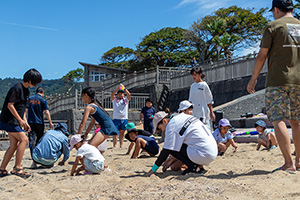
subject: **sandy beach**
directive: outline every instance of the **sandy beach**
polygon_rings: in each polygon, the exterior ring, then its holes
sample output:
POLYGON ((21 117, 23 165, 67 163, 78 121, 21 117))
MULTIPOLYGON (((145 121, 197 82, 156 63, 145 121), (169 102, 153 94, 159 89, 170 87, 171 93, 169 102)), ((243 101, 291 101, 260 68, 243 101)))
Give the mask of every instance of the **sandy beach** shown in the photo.
MULTIPOLYGON (((144 156, 138 159, 130 159, 130 155, 125 155, 129 142, 124 143, 126 148, 121 149, 119 148, 113 149, 111 139, 108 144, 108 149, 104 155, 111 170, 110 172, 103 172, 98 175, 88 175, 70 176, 70 172, 77 151, 73 150, 69 159, 64 166, 60 166, 56 165, 50 169, 41 168, 32 170, 27 168, 31 165, 31 161, 29 149, 26 150, 22 163, 24 167, 32 176, 26 180, 14 175, 7 176, 0 179, 0 188, 1 194, 0 199, 10 200, 11 199, 80 199, 300 199, 300 194, 299 190, 300 172, 292 175, 282 171, 272 172, 272 170, 280 166, 284 160, 279 149, 271 151, 256 151, 256 143, 239 143, 239 149, 235 154, 231 146, 223 157, 219 157, 209 166, 204 167, 209 171, 204 175, 200 175, 191 173, 183 176, 180 172, 168 171, 164 173, 159 169, 157 173, 149 178, 143 176, 152 166, 156 158, 144 156)), ((11 160, 7 169, 11 171, 15 160, 11 160)), ((1 150, 0 157, 2 159, 5 152, 1 150)))

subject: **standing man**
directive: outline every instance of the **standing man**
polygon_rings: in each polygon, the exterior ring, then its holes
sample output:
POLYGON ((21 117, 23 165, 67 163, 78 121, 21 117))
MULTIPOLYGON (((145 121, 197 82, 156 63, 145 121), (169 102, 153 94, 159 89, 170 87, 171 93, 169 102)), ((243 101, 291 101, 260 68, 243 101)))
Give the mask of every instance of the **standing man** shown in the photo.
POLYGON ((268 58, 268 71, 265 96, 266 100, 266 109, 268 120, 272 122, 279 145, 284 158, 284 165, 277 169, 291 173, 295 173, 300 167, 299 156, 300 158, 300 111, 299 113, 300 102, 300 21, 293 17, 293 4, 292 0, 273 0, 271 10, 275 19, 266 26, 264 30, 259 52, 256 59, 253 73, 251 79, 248 84, 247 89, 249 93, 254 93, 256 82, 265 62, 266 58, 268 58), (295 165, 293 162, 291 152, 291 143, 289 134, 284 120, 289 120, 292 130, 293 139, 295 147, 296 154, 295 165))
POLYGON ((215 116, 213 112, 213 108, 212 105, 213 101, 213 97, 210 89, 208 85, 203 79, 206 76, 202 73, 202 69, 200 67, 196 67, 191 70, 190 74, 191 74, 193 79, 195 82, 190 86, 189 97, 189 101, 193 104, 194 104, 193 112, 193 116, 194 116, 199 119, 207 126, 209 130, 211 130, 210 119, 214 122, 215 120, 215 116))
MULTIPOLYGON (((119 87, 114 90, 111 95, 111 99, 113 104, 113 121, 116 127, 120 134, 119 135, 120 148, 123 148, 124 137, 124 133, 126 129, 126 126, 128 122, 128 111, 130 96, 130 92, 126 89, 125 89, 124 85, 120 84, 119 87), (115 96, 116 92, 118 94, 115 96), (126 98, 124 93, 126 93, 126 98)), ((117 143, 117 135, 113 135, 113 148, 115 148, 117 143)))
MULTIPOLYGON (((36 94, 33 96, 29 97, 28 112, 28 122, 31 128, 31 132, 29 134, 29 144, 31 155, 32 155, 33 150, 36 146, 41 138, 44 134, 44 120, 43 113, 45 113, 47 120, 48 118, 49 123, 49 127, 52 128, 53 126, 51 119, 51 118, 47 101, 43 98, 45 93, 44 89, 42 87, 38 87, 36 90, 36 94)), ((36 168, 36 164, 33 162, 31 166, 32 168, 36 168)))

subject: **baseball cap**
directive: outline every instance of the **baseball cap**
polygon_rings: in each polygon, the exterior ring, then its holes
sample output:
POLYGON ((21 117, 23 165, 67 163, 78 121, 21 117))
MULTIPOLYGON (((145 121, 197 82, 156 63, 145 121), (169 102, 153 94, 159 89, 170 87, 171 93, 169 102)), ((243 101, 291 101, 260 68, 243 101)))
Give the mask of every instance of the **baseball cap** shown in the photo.
POLYGON ((70 152, 74 147, 75 145, 83 140, 80 134, 77 134, 73 135, 70 139, 70 152))
POLYGON ((130 129, 135 128, 135 124, 132 122, 130 122, 125 125, 127 126, 125 126, 127 130, 130 129))
POLYGON ((164 118, 169 114, 163 111, 160 111, 158 112, 154 115, 153 121, 154 133, 155 133, 157 128, 157 124, 164 118))
POLYGON ((185 110, 191 107, 192 106, 194 105, 190 102, 186 100, 185 100, 180 102, 178 112, 185 110))
POLYGON ((291 0, 273 0, 272 3, 272 8, 268 11, 272 11, 274 8, 275 7, 280 8, 291 9, 295 8, 293 6, 293 1, 291 0))
POLYGON ((229 126, 231 127, 231 125, 229 121, 229 120, 223 118, 223 120, 222 118, 219 122, 219 126, 218 124, 219 128, 220 126, 224 127, 229 126))
POLYGON ((58 124, 55 128, 54 130, 58 130, 62 131, 65 135, 69 136, 68 127, 65 123, 58 123, 58 124))
POLYGON ((265 122, 262 120, 258 120, 255 124, 262 127, 266 128, 266 122, 265 122))
POLYGON ((120 88, 117 92, 117 94, 120 92, 125 93, 125 91, 121 89, 120 88))

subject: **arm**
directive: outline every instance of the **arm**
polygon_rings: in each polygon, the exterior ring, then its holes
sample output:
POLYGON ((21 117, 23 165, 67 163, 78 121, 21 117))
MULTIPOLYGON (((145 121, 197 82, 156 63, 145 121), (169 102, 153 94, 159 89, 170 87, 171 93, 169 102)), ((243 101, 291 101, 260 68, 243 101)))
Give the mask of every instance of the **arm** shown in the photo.
POLYGON ((85 134, 84 135, 84 140, 86 140, 88 134, 94 126, 95 122, 95 120, 92 116, 91 121, 87 129, 86 130, 85 134))
POLYGON ((24 119, 25 116, 26 119, 26 112, 23 114, 25 115, 21 117, 21 115, 20 117, 16 110, 14 106, 14 102, 9 102, 7 106, 10 111, 15 118, 16 118, 19 123, 21 127, 23 127, 25 131, 30 131, 30 127, 28 123, 27 124, 27 120, 24 119), (21 118, 23 117, 23 119, 21 118))
POLYGON ((124 89, 125 92, 127 96, 128 101, 129 101, 131 96, 130 92, 126 89, 124 89))
POLYGON ((269 150, 271 138, 270 135, 270 133, 268 133, 267 136, 267 147, 265 147, 269 150))
POLYGON ((143 116, 143 113, 140 114, 139 124, 137 125, 141 125, 143 116))
POLYGON ((147 177, 149 177, 157 171, 157 170, 168 157, 170 153, 170 150, 164 149, 160 152, 160 154, 157 159, 151 170, 147 173, 144 175, 147 177))
POLYGON ((93 108, 91 106, 87 106, 85 109, 82 121, 81 122, 78 129, 78 134, 82 134, 84 128, 86 124, 88 118, 93 108))
POLYGON ((112 93, 111 96, 111 100, 112 102, 115 98, 115 95, 117 92, 119 88, 120 87, 116 88, 112 93))
POLYGON ((215 121, 215 113, 214 115, 212 104, 211 103, 206 105, 208 106, 210 113, 210 117, 213 122, 215 121))
POLYGON ((247 91, 251 94, 255 92, 255 87, 257 80, 258 77, 263 67, 268 54, 269 49, 267 48, 260 48, 260 50, 256 58, 255 62, 255 66, 253 71, 252 76, 247 86, 247 91))
POLYGON ((73 176, 79 162, 80 158, 80 156, 79 156, 77 157, 76 158, 76 159, 74 163, 72 168, 71 173, 70 175, 73 176))
POLYGON ((63 166, 70 156, 69 146, 68 139, 66 139, 63 141, 62 148, 62 152, 64 156, 62 161, 58 163, 58 165, 63 166))
POLYGON ((132 141, 128 148, 128 150, 126 154, 128 155, 129 154, 131 150, 134 145, 134 141, 133 143, 132 141))
POLYGON ((236 149, 232 152, 235 153, 237 151, 238 147, 234 140, 233 139, 229 139, 230 144, 236 149))
POLYGON ((84 157, 82 158, 80 158, 80 163, 81 161, 82 166, 77 169, 75 175, 78 175, 80 172, 81 171, 85 169, 84 161, 84 157))
POLYGON ((49 110, 46 110, 44 111, 47 119, 48 119, 49 123, 50 130, 51 129, 53 128, 53 124, 51 118, 50 111, 49 110))

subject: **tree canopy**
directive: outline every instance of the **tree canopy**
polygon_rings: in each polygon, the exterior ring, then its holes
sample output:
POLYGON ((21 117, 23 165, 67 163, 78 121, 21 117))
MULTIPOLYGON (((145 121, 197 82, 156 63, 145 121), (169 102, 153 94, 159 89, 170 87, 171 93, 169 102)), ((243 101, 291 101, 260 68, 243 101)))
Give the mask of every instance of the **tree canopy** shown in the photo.
POLYGON ((155 32, 153 32, 145 36, 142 40, 137 46, 137 49, 135 53, 138 61, 143 63, 146 66, 157 66, 155 65, 164 66, 177 66, 189 63, 190 59, 195 55, 195 51, 192 51, 191 47, 187 42, 185 35, 186 30, 178 27, 173 28, 167 27, 155 32))
POLYGON ((101 64, 106 65, 113 67, 120 68, 129 68, 129 60, 132 60, 134 56, 134 50, 130 48, 125 48, 121 46, 117 46, 119 47, 114 47, 105 53, 104 54, 101 58, 101 64))
POLYGON ((84 72, 82 68, 77 68, 76 70, 72 70, 70 71, 64 76, 62 78, 64 81, 66 89, 66 92, 69 93, 73 87, 78 85, 80 80, 83 78, 84 78, 84 72))
POLYGON ((260 9, 258 12, 254 12, 254 9, 244 9, 236 6, 232 6, 228 8, 221 8, 211 15, 209 15, 201 19, 199 19, 191 25, 186 35, 187 39, 191 45, 195 47, 199 53, 199 58, 201 62, 210 58, 218 59, 223 56, 224 57, 230 52, 232 52, 240 48, 252 46, 254 44, 260 39, 262 31, 264 27, 269 21, 262 15, 266 12, 265 8, 260 9))

